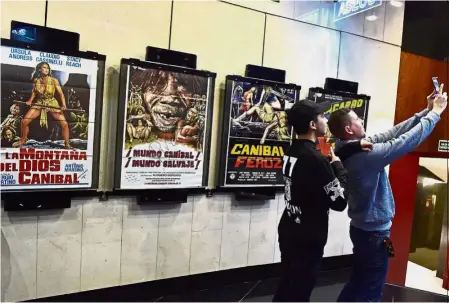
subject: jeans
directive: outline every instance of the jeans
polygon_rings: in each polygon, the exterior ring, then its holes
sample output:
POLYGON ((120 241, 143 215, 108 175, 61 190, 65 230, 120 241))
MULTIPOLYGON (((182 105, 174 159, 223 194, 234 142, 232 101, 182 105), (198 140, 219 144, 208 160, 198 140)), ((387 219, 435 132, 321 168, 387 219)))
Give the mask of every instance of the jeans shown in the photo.
POLYGON ((366 231, 350 226, 350 236, 353 244, 354 262, 351 277, 344 287, 337 300, 339 302, 379 302, 381 298, 383 291, 387 273, 389 260, 388 247, 383 241, 389 238, 390 231, 366 231))

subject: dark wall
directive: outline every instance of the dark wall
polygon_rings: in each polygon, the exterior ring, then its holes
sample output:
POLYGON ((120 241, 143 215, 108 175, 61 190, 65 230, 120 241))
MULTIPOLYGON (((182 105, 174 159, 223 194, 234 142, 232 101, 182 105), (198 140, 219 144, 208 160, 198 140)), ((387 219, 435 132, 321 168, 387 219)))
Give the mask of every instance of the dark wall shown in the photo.
MULTIPOLYGON (((431 78, 435 76, 438 77, 440 82, 445 84, 444 90, 447 91, 449 80, 449 65, 445 62, 429 58, 424 56, 402 51, 401 55, 398 84, 396 105, 395 118, 395 125, 405 120, 424 109, 426 105, 426 99, 433 89, 431 78)), ((448 110, 441 116, 441 120, 437 125, 432 133, 415 151, 420 152, 421 156, 436 156, 442 158, 449 157, 449 153, 445 152, 438 152, 438 144, 439 140, 449 140, 449 110, 448 110)))
POLYGON ((420 55, 430 58, 440 60, 448 60, 449 56, 449 1, 405 1, 404 24, 402 46, 403 51, 420 55))

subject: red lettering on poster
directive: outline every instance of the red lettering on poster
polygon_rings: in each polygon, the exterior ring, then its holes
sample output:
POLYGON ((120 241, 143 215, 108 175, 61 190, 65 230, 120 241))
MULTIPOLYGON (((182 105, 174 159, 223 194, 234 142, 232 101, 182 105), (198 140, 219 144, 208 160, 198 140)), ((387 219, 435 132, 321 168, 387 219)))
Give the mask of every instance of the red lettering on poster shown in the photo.
POLYGON ((240 167, 244 165, 246 167, 244 168, 256 169, 260 168, 265 169, 278 169, 282 168, 282 159, 277 157, 255 157, 239 156, 236 160, 234 166, 236 168, 240 167))

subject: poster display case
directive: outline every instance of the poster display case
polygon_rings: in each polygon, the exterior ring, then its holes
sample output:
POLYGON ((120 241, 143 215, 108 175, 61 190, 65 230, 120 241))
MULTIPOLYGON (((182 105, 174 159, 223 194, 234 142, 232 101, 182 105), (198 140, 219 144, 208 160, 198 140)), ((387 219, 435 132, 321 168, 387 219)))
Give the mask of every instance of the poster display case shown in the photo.
POLYGON ((282 164, 283 155, 290 144, 292 134, 291 129, 287 124, 286 111, 297 101, 301 87, 294 84, 288 84, 246 77, 234 76, 227 76, 225 97, 223 109, 224 118, 222 140, 219 182, 219 187, 283 187, 282 164))
POLYGON ((215 74, 210 72, 158 63, 148 62, 131 59, 121 59, 119 99, 115 183, 115 189, 121 190, 168 189, 179 189, 202 188, 207 186, 209 170, 210 144, 215 74))
POLYGON ((55 52, 39 49, 37 45, 27 44, 2 38, 1 43, 1 183, 2 193, 19 193, 41 191, 62 191, 98 189, 99 153, 104 73, 106 56, 97 53, 73 51, 55 52))

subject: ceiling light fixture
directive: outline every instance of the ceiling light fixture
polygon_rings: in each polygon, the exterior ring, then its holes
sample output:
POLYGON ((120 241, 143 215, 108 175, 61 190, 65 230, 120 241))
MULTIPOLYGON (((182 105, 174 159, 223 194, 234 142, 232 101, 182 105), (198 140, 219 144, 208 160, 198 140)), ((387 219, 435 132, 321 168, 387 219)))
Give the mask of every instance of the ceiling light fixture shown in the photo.
POLYGON ((371 21, 375 21, 379 18, 374 14, 370 15, 369 14, 366 18, 366 20, 371 21))
POLYGON ((403 2, 402 1, 392 0, 390 1, 390 5, 391 5, 395 7, 401 7, 403 6, 403 2))

